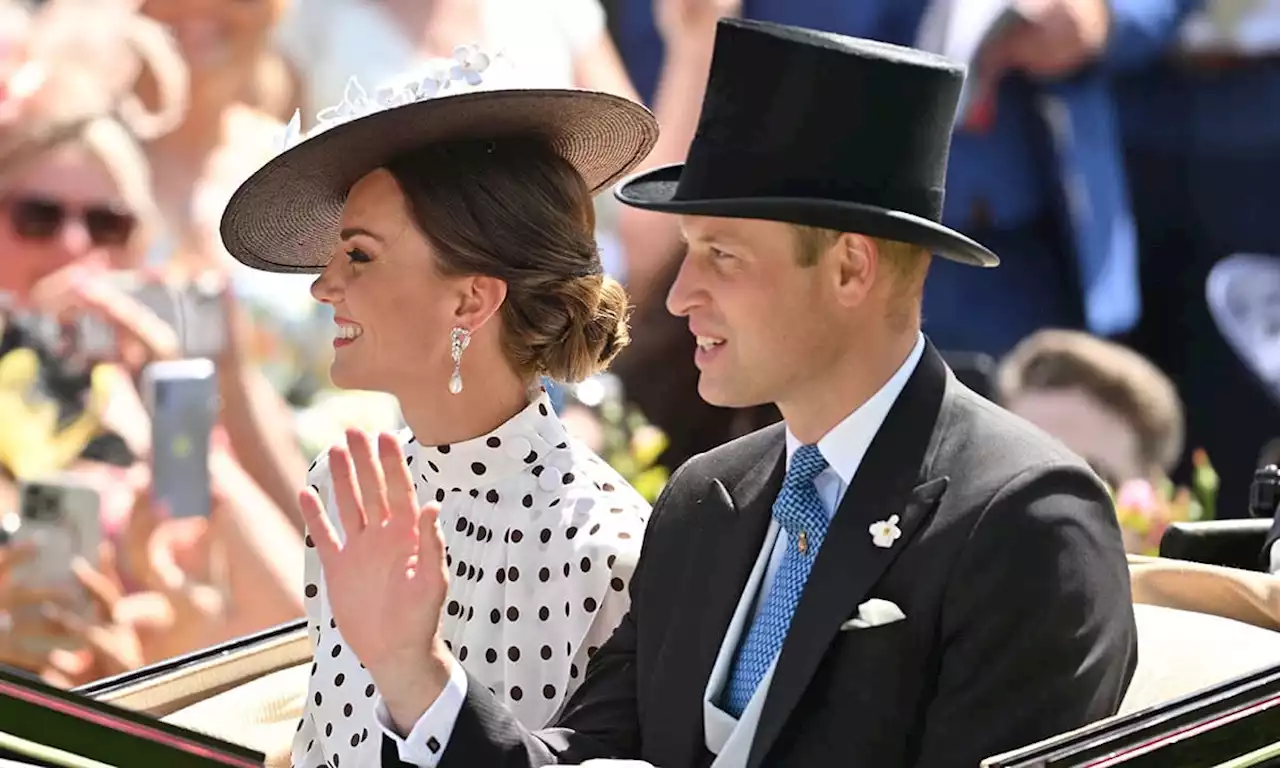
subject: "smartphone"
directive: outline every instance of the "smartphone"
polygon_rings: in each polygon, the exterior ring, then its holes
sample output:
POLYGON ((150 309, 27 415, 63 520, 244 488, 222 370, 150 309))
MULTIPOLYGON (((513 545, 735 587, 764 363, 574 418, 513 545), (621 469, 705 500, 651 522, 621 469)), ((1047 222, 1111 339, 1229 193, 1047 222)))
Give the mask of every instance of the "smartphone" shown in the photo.
MULTIPOLYGON (((37 481, 24 481, 19 487, 19 511, 16 529, 12 533, 11 540, 14 545, 29 541, 36 550, 33 557, 14 566, 12 576, 14 583, 35 589, 56 589, 65 591, 72 599, 69 609, 83 615, 89 611, 89 597, 72 572, 72 563, 77 558, 83 558, 90 563, 98 563, 98 551, 102 540, 101 515, 101 499, 96 489, 73 478, 57 476, 37 481)), ((31 606, 30 610, 38 610, 39 606, 31 606)))
MULTIPOLYGON (((222 305, 221 284, 211 280, 199 279, 176 284, 158 282, 134 272, 116 272, 102 278, 143 305, 174 330, 178 340, 180 356, 185 358, 216 357, 225 349, 227 332, 222 305)), ((93 359, 111 359, 116 354, 117 342, 114 326, 95 314, 86 314, 77 319, 77 351, 93 359)))
POLYGON ((143 370, 143 393, 152 421, 152 502, 173 517, 208 516, 211 510, 209 464, 210 440, 218 409, 218 390, 215 366, 209 359, 199 359, 154 362, 143 370))

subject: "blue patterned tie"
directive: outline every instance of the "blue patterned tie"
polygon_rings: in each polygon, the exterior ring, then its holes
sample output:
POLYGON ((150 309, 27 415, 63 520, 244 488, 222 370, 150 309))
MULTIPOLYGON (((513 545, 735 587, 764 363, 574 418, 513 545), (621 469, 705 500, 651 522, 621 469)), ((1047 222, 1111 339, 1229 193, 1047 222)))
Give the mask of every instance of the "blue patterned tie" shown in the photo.
POLYGON ((724 696, 725 711, 735 717, 740 717, 768 669, 781 649, 810 571, 829 526, 829 516, 816 491, 814 480, 828 465, 815 445, 805 445, 795 451, 781 489, 771 511, 786 537, 786 550, 764 603, 751 625, 734 661, 724 696))

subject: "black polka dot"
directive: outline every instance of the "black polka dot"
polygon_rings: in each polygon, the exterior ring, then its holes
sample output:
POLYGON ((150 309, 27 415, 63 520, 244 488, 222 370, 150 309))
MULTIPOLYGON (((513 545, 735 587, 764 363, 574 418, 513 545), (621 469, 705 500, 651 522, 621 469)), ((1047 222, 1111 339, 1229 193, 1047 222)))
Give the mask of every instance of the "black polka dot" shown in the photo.
POLYGON ((575 474, 571 473, 566 473, 562 476, 562 480, 563 484, 567 485, 573 482, 575 478, 575 474))
POLYGON ((497 662, 497 653, 495 649, 491 648, 486 651, 485 657, 487 662, 491 664, 497 662))
POLYGON ((537 465, 531 470, 531 474, 535 477, 540 477, 545 468, 541 465, 537 465))
POLYGON ((335 619, 331 617, 330 622, 330 626, 332 629, 336 629, 336 619, 335 619))
POLYGON ((376 690, 374 684, 371 683, 366 686, 364 694, 368 698, 372 698, 375 694, 376 690))
POLYGON ((477 540, 483 540, 487 537, 488 533, 487 528, 482 525, 477 528, 477 540))
POLYGON ((624 591, 625 587, 625 582, 619 577, 613 577, 610 582, 611 588, 615 591, 620 592, 624 591))
POLYGON ((539 580, 544 583, 549 581, 551 574, 549 568, 543 566, 539 571, 539 580))
POLYGON ((519 569, 515 566, 510 566, 508 569, 507 577, 510 582, 515 582, 519 580, 520 574, 519 569))
POLYGON ((466 616, 466 620, 469 621, 473 618, 474 613, 474 609, 472 607, 468 607, 466 616))
POLYGON ((309 532, 305 537, 304 541, 306 546, 310 548, 314 548, 315 546, 314 542, 309 532))
POLYGON ((464 562, 459 561, 457 567, 456 574, 460 579, 465 575, 467 566, 464 562))
POLYGON ((522 500, 522 505, 527 508, 531 508, 534 501, 532 495, 526 494, 522 500))
POLYGON ((468 650, 466 646, 463 646, 458 653, 458 661, 465 661, 468 655, 468 650))
POLYGON ((345 681, 345 675, 342 673, 338 673, 334 679, 334 685, 337 687, 341 687, 345 681))
POLYGON ((308 469, 308 473, 309 472, 315 469, 315 468, 318 463, 319 459, 317 458, 312 462, 308 469))
POLYGON ((331 737, 333 732, 333 727, 332 723, 326 723, 325 729, 325 733, 326 737, 331 737))
POLYGON ((539 619, 542 621, 547 621, 549 618, 549 610, 545 605, 539 609, 539 619))
POLYGON ((616 555, 611 554, 607 559, 607 568, 612 569, 616 560, 616 555))
POLYGON ((296 728, 295 732, 299 732, 303 729, 302 728, 305 723, 305 717, 304 719, 300 719, 296 728))
POLYGON ((336 754, 333 757, 333 764, 334 768, 339 768, 340 760, 340 755, 336 754))
POLYGON ((341 651, 341 645, 335 644, 331 651, 331 657, 336 658, 340 655, 341 651))
POLYGON ((518 620, 519 616, 519 612, 518 608, 514 606, 507 607, 506 616, 508 620, 513 622, 518 620))
POLYGON ((529 454, 523 459, 526 464, 530 464, 537 460, 538 456, 537 452, 531 450, 529 454))
POLYGON ((467 536, 470 537, 474 535, 475 531, 475 527, 474 523, 468 523, 467 532, 467 536))
POLYGON ((508 649, 507 656, 511 662, 518 662, 520 658, 520 652, 518 648, 513 646, 508 649))
POLYGON ((554 446, 558 449, 564 449, 568 447, 567 442, 562 442, 554 446))
POLYGON ((605 482, 601 487, 605 492, 611 492, 615 490, 615 487, 610 483, 605 482))
POLYGON ((368 737, 368 729, 363 727, 360 737, 361 742, 367 741, 368 737))
POLYGON ((598 647, 594 646, 590 646, 587 650, 588 659, 592 658, 598 652, 598 647))
POLYGON ((501 619, 501 612, 495 608, 491 610, 490 617, 491 623, 496 624, 500 623, 501 619))
POLYGON ((509 693, 510 697, 514 701, 520 701, 523 697, 523 693, 522 689, 518 686, 512 686, 509 693))
POLYGON ((434 473, 439 473, 439 469, 437 465, 435 465, 433 461, 428 460, 428 465, 434 473))
POLYGON ((467 565, 467 579, 471 580, 475 578, 476 570, 473 565, 467 565))
POLYGON ((469 495, 473 498, 478 498, 479 494, 479 490, 474 488, 469 490, 469 495))
POLYGON ((556 688, 552 685, 548 684, 543 686, 543 695, 545 699, 551 700, 555 698, 556 694, 556 688))
POLYGON ((476 580, 478 581, 483 579, 484 571, 483 567, 479 568, 477 573, 476 580))
POLYGON ((445 499, 446 495, 444 489, 438 488, 436 491, 435 497, 437 501, 442 503, 445 499))
POLYGON ((563 573, 565 577, 569 576, 571 572, 571 566, 569 563, 565 563, 563 567, 563 573))
POLYGON ((601 526, 598 522, 591 527, 588 533, 593 536, 598 533, 601 528, 601 526))
POLYGON ((570 671, 570 675, 572 679, 577 679, 579 675, 579 670, 576 664, 572 664, 570 671))
POLYGON ((551 501, 548 506, 550 507, 554 507, 558 505, 561 501, 561 499, 557 498, 551 501))
MULTIPOLYGON (((543 528, 539 535, 540 540, 543 544, 547 544, 550 541, 552 534, 551 530, 548 528, 543 528)), ((308 590, 314 589, 314 586, 309 586, 308 590)))
POLYGON ((517 544, 521 542, 523 538, 523 533, 520 529, 515 529, 510 532, 510 541, 517 544))
POLYGON ((447 445, 441 445, 437 447, 438 452, 442 454, 446 454, 450 453, 451 446, 447 445))
POLYGON ((467 523, 466 519, 460 517, 455 525, 455 532, 459 533, 463 533, 467 527, 467 523))
POLYGON ((473 462, 471 465, 471 469, 474 474, 478 476, 486 474, 487 468, 483 463, 479 462, 473 462))
POLYGON ((318 664, 314 661, 310 673, 313 677, 316 673, 318 668, 318 664))
POLYGON ((591 568, 591 560, 587 557, 583 557, 580 563, 581 570, 585 573, 589 572, 591 568))
POLYGON ((353 713, 354 709, 352 703, 346 703, 343 708, 343 713, 345 717, 351 717, 353 713))
POLYGON ((506 570, 500 567, 497 571, 495 578, 499 584, 503 584, 506 580, 506 570))
POLYGON ((316 706, 321 706, 322 702, 322 696, 321 692, 317 691, 314 696, 314 699, 316 706))
POLYGON ((566 601, 565 606, 565 613, 566 617, 571 616, 571 606, 570 602, 566 601))
POLYGON ((547 416, 548 414, 545 404, 539 402, 538 409, 542 416, 547 416))
POLYGON ((591 597, 585 598, 583 606, 586 611, 590 613, 595 611, 597 607, 597 603, 595 599, 591 597))
POLYGON ((359 734, 353 734, 350 740, 350 744, 353 748, 358 746, 360 742, 359 734))
POLYGON ((413 455, 409 455, 407 456, 406 457, 406 464, 408 465, 412 465, 414 459, 413 455))
POLYGON ((575 526, 570 526, 566 531, 566 538, 571 540, 576 536, 578 532, 578 528, 575 526))
POLYGON ((457 601, 451 600, 448 604, 446 609, 449 616, 457 616, 461 611, 461 606, 457 601))
POLYGON ((552 648, 548 645, 543 645, 540 651, 541 658, 544 660, 551 660, 553 653, 552 648))
POLYGON ((486 441, 486 445, 491 448, 497 448, 501 446, 501 439, 496 436, 490 436, 486 441))
POLYGON ((307 598, 314 598, 318 593, 318 587, 314 584, 307 584, 304 591, 307 598))
POLYGON ((496 490, 490 489, 486 494, 486 500, 490 503, 495 504, 499 502, 500 497, 496 490))

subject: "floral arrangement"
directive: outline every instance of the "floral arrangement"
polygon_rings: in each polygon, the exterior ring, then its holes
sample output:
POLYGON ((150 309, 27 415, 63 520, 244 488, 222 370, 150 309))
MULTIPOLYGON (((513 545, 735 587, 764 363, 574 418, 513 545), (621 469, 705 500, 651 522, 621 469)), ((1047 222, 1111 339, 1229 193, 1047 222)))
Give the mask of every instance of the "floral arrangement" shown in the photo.
POLYGON ((1190 487, 1176 486, 1166 477, 1158 476, 1150 480, 1139 478, 1124 482, 1114 493, 1115 507, 1124 538, 1126 551, 1132 554, 1155 556, 1159 551, 1160 540, 1168 526, 1175 522, 1213 520, 1216 514, 1216 498, 1220 481, 1204 450, 1197 449, 1193 454, 1192 481, 1190 487))
POLYGON ((621 475, 650 503, 656 501, 669 479, 669 471, 657 461, 668 445, 666 434, 646 420, 643 414, 626 401, 620 381, 612 374, 601 374, 578 384, 566 387, 565 421, 568 428, 582 439, 621 475), (571 415, 575 408, 583 409, 593 417, 589 425, 574 427, 581 423, 571 415))

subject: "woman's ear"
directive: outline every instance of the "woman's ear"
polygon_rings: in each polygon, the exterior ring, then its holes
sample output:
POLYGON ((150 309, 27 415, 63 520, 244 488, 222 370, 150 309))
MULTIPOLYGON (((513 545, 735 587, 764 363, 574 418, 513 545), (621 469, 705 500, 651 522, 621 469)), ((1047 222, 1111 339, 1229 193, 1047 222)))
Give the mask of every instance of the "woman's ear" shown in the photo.
POLYGON ((459 284, 459 300, 455 315, 456 324, 469 330, 475 332, 490 320, 498 311, 505 300, 508 288, 506 282, 496 277, 476 275, 463 278, 459 284))

